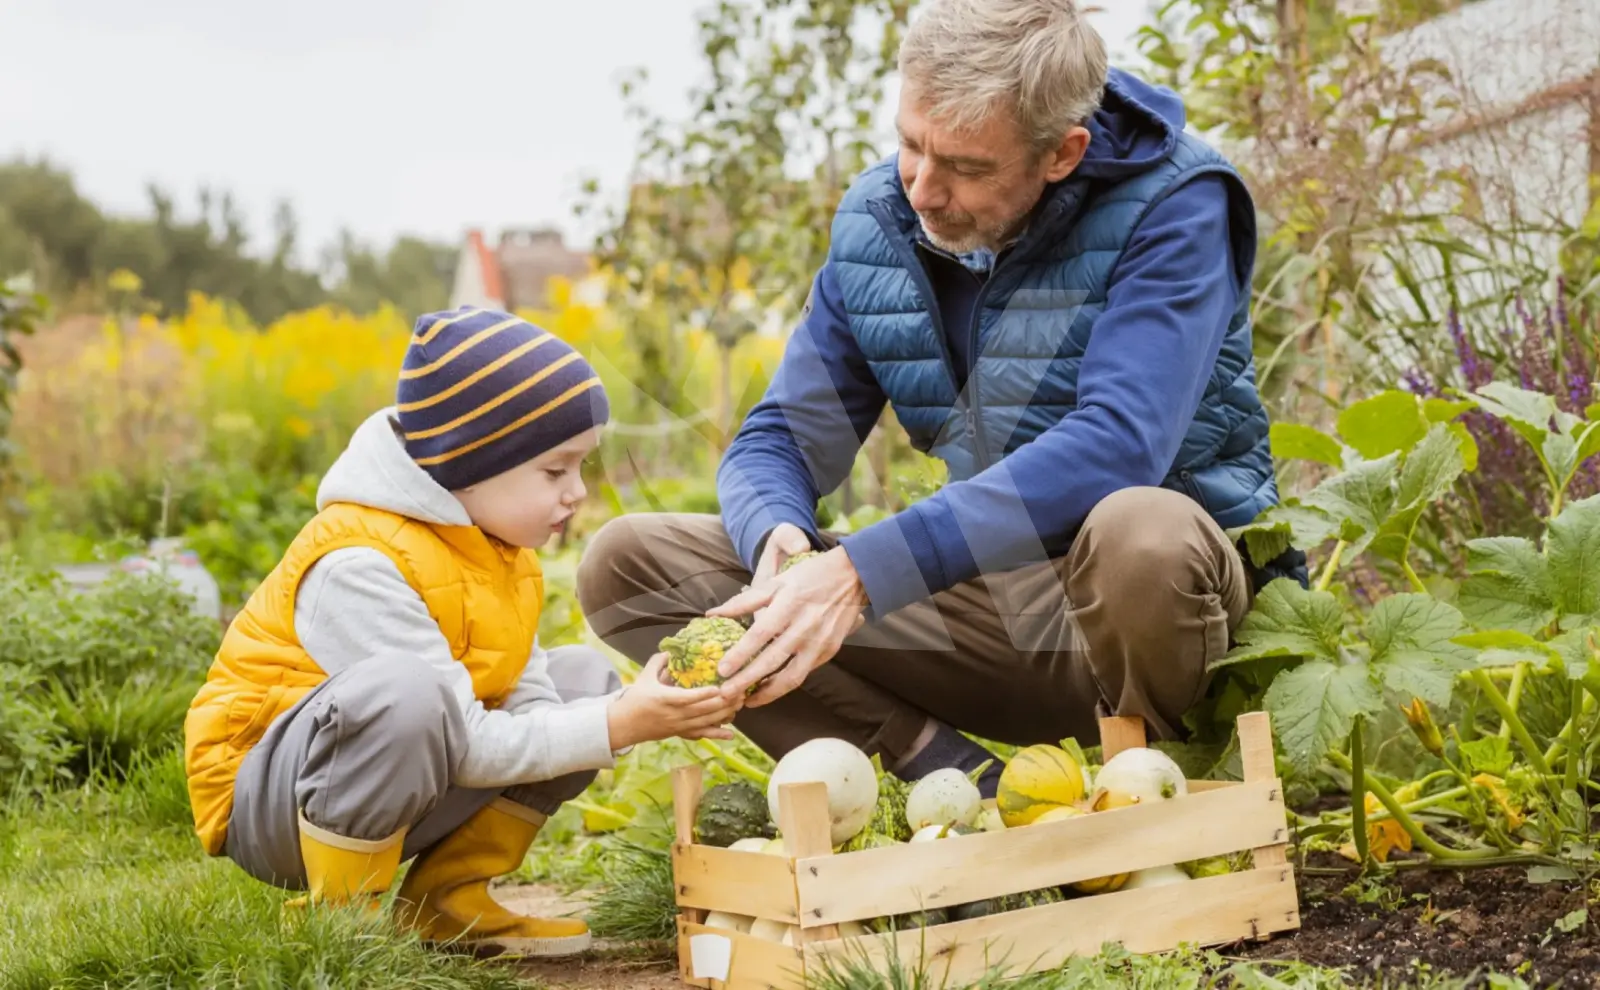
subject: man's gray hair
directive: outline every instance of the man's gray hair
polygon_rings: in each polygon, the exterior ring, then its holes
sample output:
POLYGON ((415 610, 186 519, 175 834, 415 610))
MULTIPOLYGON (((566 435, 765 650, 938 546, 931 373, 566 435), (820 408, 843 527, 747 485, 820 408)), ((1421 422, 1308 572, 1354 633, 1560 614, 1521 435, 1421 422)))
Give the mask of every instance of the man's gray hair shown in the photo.
POLYGON ((1036 152, 1056 147, 1070 128, 1084 124, 1099 106, 1108 72, 1108 58, 1104 41, 1082 14, 1075 0, 929 0, 909 27, 898 56, 903 85, 913 86, 919 101, 931 116, 959 131, 975 127, 996 109, 1010 113, 1036 152))

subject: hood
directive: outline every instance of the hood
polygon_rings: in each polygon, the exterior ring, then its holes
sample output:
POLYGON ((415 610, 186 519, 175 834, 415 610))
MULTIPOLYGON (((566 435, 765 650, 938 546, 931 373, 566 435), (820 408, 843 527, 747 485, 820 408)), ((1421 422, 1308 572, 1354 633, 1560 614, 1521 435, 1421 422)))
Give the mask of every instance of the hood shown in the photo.
POLYGON ((354 433, 348 445, 322 479, 316 496, 319 511, 334 502, 352 503, 394 513, 433 525, 470 526, 472 522, 465 509, 456 498, 416 464, 404 448, 392 406, 370 416, 354 433))
POLYGON ((1186 112, 1180 97, 1170 89, 1148 83, 1120 69, 1111 68, 1101 105, 1087 126, 1092 138, 1085 156, 1072 176, 1099 179, 1118 179, 1145 171, 1170 155, 1186 122, 1186 112))

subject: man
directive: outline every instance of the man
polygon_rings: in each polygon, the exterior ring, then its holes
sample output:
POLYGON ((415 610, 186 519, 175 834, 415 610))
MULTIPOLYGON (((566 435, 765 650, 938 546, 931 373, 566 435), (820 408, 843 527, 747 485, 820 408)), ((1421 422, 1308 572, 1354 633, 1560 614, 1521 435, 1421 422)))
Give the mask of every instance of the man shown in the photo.
MULTIPOLYGON (((899 150, 855 181, 834 218, 830 253, 767 394, 746 419, 718 471, 722 517, 642 514, 612 521, 595 536, 579 572, 580 602, 598 634, 640 663, 655 653, 658 640, 701 613, 754 618, 748 633, 721 661, 730 699, 757 685, 734 724, 775 757, 817 735, 847 738, 911 781, 942 765, 971 769, 989 756, 961 732, 1016 743, 1097 738, 1096 714, 1141 715, 1156 739, 1180 737, 1182 714, 1203 695, 1207 663, 1222 654, 1260 586, 1275 575, 1305 580, 1303 555, 1293 550, 1265 569, 1249 568, 1223 529, 1248 522, 1277 499, 1265 411, 1255 388, 1248 310, 1256 231, 1249 192, 1223 157, 1183 131, 1184 110, 1174 94, 1108 68, 1103 43, 1070 0, 930 0, 909 30, 900 53, 899 150), (916 448, 946 462, 951 480, 937 494, 842 539, 816 526, 816 500, 839 484, 887 404, 916 448), (812 549, 827 551, 776 575, 786 557, 812 549)), ((992 797, 998 768, 979 782, 992 797)))

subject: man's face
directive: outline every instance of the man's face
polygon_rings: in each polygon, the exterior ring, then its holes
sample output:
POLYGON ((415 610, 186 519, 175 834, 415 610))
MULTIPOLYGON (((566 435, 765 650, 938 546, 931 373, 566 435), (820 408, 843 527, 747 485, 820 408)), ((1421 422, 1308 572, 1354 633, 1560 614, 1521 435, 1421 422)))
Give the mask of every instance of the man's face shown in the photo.
POLYGON ((537 549, 562 530, 587 493, 581 475, 581 461, 597 446, 598 430, 590 430, 520 465, 469 488, 454 492, 475 525, 506 543, 522 548, 537 549))
POLYGON ((928 117, 920 103, 916 87, 908 82, 902 88, 896 123, 899 134, 899 169, 901 182, 930 242, 944 250, 961 255, 982 246, 997 250, 1017 233, 1047 184, 1065 177, 1080 162, 1088 142, 1088 131, 1075 127, 1065 138, 1060 148, 1040 153, 1030 147, 1015 123, 1004 113, 992 113, 973 131, 955 131, 928 117))

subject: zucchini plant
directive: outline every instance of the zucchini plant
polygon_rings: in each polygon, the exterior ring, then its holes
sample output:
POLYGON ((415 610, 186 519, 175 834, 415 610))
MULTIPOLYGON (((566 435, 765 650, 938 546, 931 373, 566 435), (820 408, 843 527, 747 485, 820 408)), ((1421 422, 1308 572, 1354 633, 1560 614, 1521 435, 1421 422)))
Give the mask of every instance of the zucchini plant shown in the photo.
POLYGON ((1348 834, 1343 851, 1366 869, 1382 869, 1395 847, 1422 853, 1413 863, 1453 866, 1525 861, 1535 879, 1600 873, 1587 809, 1600 733, 1600 495, 1568 502, 1565 492, 1582 465, 1600 450, 1600 404, 1580 416, 1560 410, 1550 396, 1498 382, 1447 398, 1390 391, 1353 405, 1339 417, 1336 436, 1294 423, 1274 429, 1275 454, 1318 461, 1339 470, 1301 497, 1289 498, 1233 533, 1255 561, 1269 559, 1288 545, 1329 548, 1309 588, 1282 578, 1265 587, 1236 635, 1236 646, 1213 666, 1223 670, 1276 666, 1260 703, 1272 715, 1287 775, 1305 777, 1321 772, 1349 777, 1351 808, 1302 822, 1301 838, 1313 846, 1348 834), (1436 573, 1426 581, 1414 565, 1413 543, 1421 520, 1477 462, 1477 445, 1457 417, 1475 408, 1505 423, 1535 451, 1550 498, 1543 539, 1491 536, 1466 541, 1463 580, 1436 573), (1368 727, 1398 709, 1424 754, 1410 778, 1382 773, 1368 764, 1368 727), (1336 576, 1363 555, 1390 563, 1409 587, 1362 608, 1352 596, 1336 594, 1336 576), (1521 709, 1533 678, 1553 689, 1564 725, 1539 733, 1521 709))

